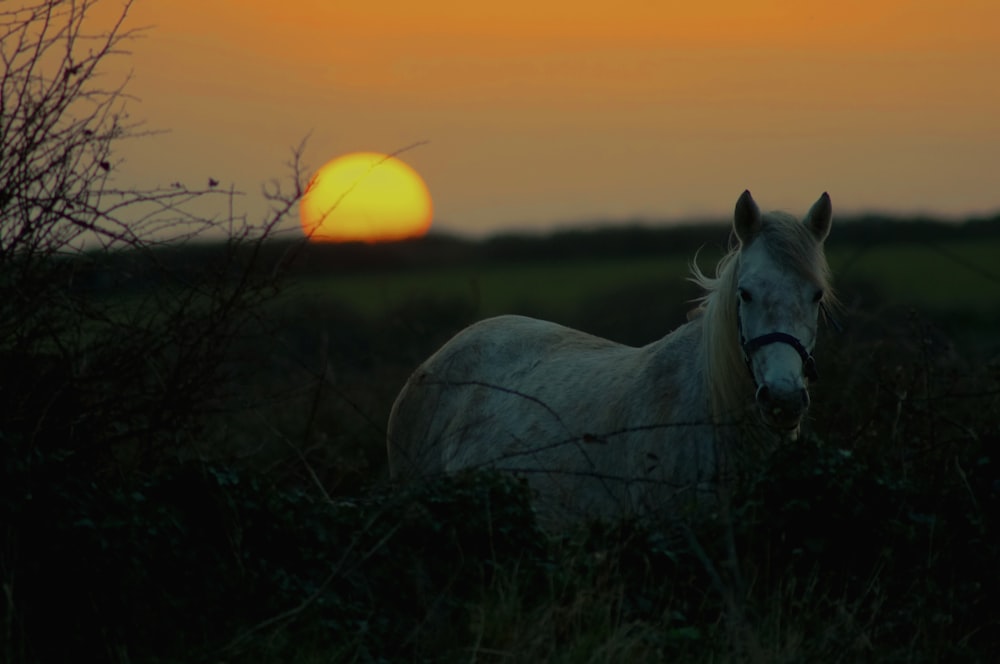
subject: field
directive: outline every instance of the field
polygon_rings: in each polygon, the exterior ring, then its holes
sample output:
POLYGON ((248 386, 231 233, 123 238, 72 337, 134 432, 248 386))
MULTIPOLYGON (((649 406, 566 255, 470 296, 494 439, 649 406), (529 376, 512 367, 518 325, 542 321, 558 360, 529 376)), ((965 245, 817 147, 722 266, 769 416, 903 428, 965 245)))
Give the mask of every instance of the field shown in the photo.
POLYGON ((565 316, 585 305, 588 299, 603 296, 631 286, 644 286, 650 282, 673 283, 675 289, 682 287, 687 269, 686 260, 676 257, 635 259, 592 260, 553 265, 544 263, 531 264, 457 267, 408 273, 351 275, 311 279, 290 288, 292 296, 330 298, 369 316, 380 315, 409 301, 427 297, 469 301, 475 304, 483 317, 523 310, 536 310, 552 316, 565 316))
MULTIPOLYGON (((5 556, 4 661, 50 661, 83 656, 119 662, 243 661, 720 662, 989 661, 998 650, 1000 527, 1000 338, 999 239, 947 238, 939 242, 833 244, 829 256, 844 303, 841 332, 826 327, 817 353, 821 374, 804 439, 770 458, 732 501, 730 513, 679 534, 665 524, 591 523, 558 537, 538 532, 525 486, 503 476, 480 472, 410 487, 392 486, 385 476, 384 428, 390 404, 409 372, 451 334, 478 318, 508 311, 543 316, 627 343, 644 344, 683 322, 697 290, 684 280, 694 251, 591 251, 557 259, 539 252, 484 260, 427 253, 423 247, 351 249, 367 256, 348 270, 310 256, 244 313, 205 285, 185 295, 208 254, 186 254, 176 283, 131 274, 127 289, 91 275, 83 294, 120 312, 78 340, 91 348, 68 374, 51 360, 5 356, 5 390, 20 390, 18 417, 7 419, 3 507, 17 557, 5 556), (241 311, 232 327, 221 323, 241 311)), ((708 271, 720 254, 707 242, 700 263, 708 271)))
MULTIPOLYGON (((377 315, 415 298, 428 296, 476 301, 484 317, 531 307, 552 314, 566 314, 585 305, 588 299, 655 282, 681 291, 694 256, 667 256, 578 260, 554 264, 545 262, 422 269, 409 272, 367 273, 308 278, 292 282, 290 293, 295 296, 331 298, 367 315, 377 315)), ((885 301, 943 312, 951 311, 994 312, 1000 304, 1000 276, 995 275, 996 257, 1000 255, 1000 240, 985 242, 960 242, 907 244, 872 247, 843 247, 829 252, 828 261, 839 282, 874 284, 885 301)), ((708 273, 721 254, 710 249, 700 252, 698 263, 708 273)))
MULTIPOLYGON (((699 293, 687 280, 694 254, 580 259, 554 263, 541 261, 479 265, 428 267, 409 271, 369 272, 291 279, 283 302, 292 308, 301 303, 331 302, 369 318, 379 317, 412 301, 431 300, 467 303, 479 318, 505 313, 523 313, 576 324, 590 310, 611 298, 624 297, 633 301, 637 309, 647 308, 654 297, 656 308, 670 307, 674 312, 673 325, 653 331, 647 342, 684 320, 681 315, 699 293), (629 297, 638 292, 642 299, 629 297)), ((956 334, 963 335, 971 325, 987 348, 997 348, 987 329, 1000 317, 1000 275, 995 258, 1000 255, 1000 239, 984 241, 950 241, 834 247, 827 256, 837 285, 848 304, 868 309, 888 305, 917 308, 947 327, 949 316, 957 319, 956 334)), ((717 247, 709 246, 698 254, 698 264, 708 274, 721 254, 717 247)), ((638 342, 630 330, 623 330, 624 341, 638 342)))

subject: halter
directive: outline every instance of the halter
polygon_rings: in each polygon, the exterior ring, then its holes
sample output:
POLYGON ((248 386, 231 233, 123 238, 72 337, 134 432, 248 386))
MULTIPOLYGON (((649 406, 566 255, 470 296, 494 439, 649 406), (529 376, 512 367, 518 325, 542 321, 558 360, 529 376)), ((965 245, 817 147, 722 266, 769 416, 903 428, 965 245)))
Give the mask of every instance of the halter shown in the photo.
POLYGON ((752 367, 752 354, 757 350, 765 346, 777 343, 783 343, 790 346, 799 354, 803 364, 803 375, 811 381, 817 381, 819 377, 815 359, 801 341, 793 335, 782 332, 771 332, 746 340, 743 330, 742 320, 738 302, 737 307, 737 324, 740 342, 746 366, 753 382, 757 387, 757 380, 752 367))

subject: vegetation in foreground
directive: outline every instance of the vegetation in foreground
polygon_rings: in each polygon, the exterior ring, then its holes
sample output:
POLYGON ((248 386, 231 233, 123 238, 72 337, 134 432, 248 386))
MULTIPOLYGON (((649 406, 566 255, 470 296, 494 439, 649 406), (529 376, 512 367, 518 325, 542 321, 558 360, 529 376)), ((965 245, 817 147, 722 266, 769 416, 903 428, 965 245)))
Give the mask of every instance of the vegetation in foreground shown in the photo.
MULTIPOLYGON (((8 524, 4 563, 6 661, 55 661, 87 655, 113 661, 763 661, 985 661, 997 650, 1000 475, 996 461, 1000 416, 1000 364, 969 364, 930 323, 916 316, 852 316, 843 335, 826 334, 810 429, 804 439, 775 456, 718 520, 679 531, 662 524, 589 524, 555 539, 536 530, 526 488, 506 476, 473 473, 406 489, 385 484, 381 422, 409 362, 451 331, 444 328, 415 339, 409 330, 444 320, 461 327, 469 309, 441 303, 404 310, 370 324, 384 333, 365 337, 369 354, 393 348, 380 365, 356 347, 329 345, 325 370, 292 374, 293 360, 233 375, 243 390, 228 413, 209 418, 184 441, 147 449, 137 441, 110 454, 111 433, 132 425, 123 421, 81 439, 69 431, 4 430, 3 523, 8 524), (258 389, 278 392, 282 402, 258 392, 258 418, 234 405, 258 389)), ((270 341, 295 338, 291 328, 270 329, 270 341)), ((59 422, 83 415, 61 403, 59 422)), ((250 355, 261 359, 276 351, 257 346, 250 355)))

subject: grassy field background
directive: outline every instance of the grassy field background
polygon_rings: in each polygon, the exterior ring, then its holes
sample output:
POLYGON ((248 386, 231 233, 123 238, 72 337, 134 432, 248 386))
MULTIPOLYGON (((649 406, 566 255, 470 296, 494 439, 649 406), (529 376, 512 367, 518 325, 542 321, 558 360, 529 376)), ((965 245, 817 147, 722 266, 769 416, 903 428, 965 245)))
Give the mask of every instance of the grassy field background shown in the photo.
MULTIPOLYGON (((695 256, 667 256, 578 260, 557 263, 539 262, 499 265, 426 268, 409 271, 318 276, 292 280, 288 293, 289 297, 330 297, 368 315, 379 315, 410 300, 429 297, 466 299, 476 302, 483 317, 527 308, 557 314, 566 313, 585 304, 589 299, 650 283, 664 284, 664 298, 683 299, 689 292, 684 283, 695 256)), ((1000 240, 890 245, 889 246, 834 248, 827 256, 837 282, 870 284, 885 301, 943 312, 961 310, 982 313, 995 312, 1000 305, 1000 240)), ((698 264, 709 274, 722 253, 708 249, 699 253, 698 264)))

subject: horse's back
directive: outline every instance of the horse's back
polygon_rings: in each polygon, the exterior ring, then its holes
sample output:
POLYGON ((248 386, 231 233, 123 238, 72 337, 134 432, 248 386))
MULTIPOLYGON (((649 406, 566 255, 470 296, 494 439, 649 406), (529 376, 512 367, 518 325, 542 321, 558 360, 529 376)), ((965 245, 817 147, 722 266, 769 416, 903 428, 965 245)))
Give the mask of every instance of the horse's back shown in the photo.
POLYGON ((395 401, 389 421, 388 440, 390 471, 394 477, 435 474, 473 465, 489 465, 481 446, 522 435, 548 436, 569 434, 560 414, 569 395, 578 394, 582 376, 615 365, 614 356, 624 357, 637 350, 554 323, 516 315, 506 315, 479 321, 458 333, 414 372, 395 401), (450 452, 443 447, 454 446, 450 452))

